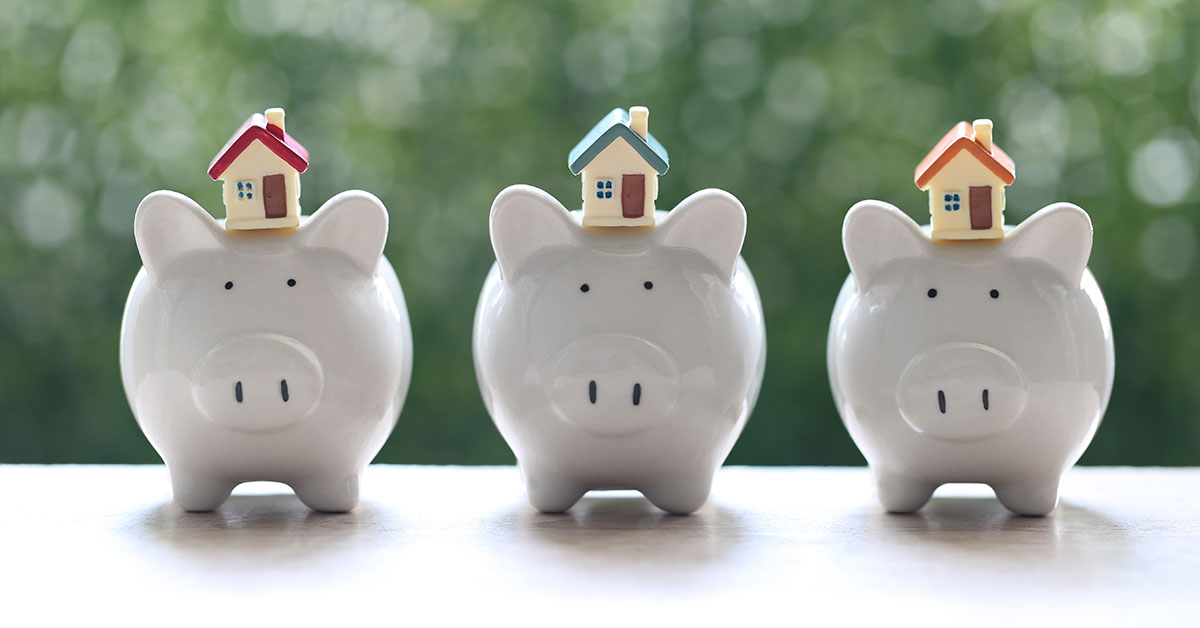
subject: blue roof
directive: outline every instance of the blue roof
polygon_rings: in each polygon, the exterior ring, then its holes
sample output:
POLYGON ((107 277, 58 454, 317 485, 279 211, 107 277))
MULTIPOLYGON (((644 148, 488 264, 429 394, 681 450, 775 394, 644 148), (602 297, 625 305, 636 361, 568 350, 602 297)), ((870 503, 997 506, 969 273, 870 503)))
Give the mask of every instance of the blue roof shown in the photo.
POLYGON ((624 138, 638 153, 643 159, 661 175, 669 169, 668 155, 665 149, 651 133, 644 140, 629 127, 630 115, 625 109, 617 108, 607 114, 569 153, 568 164, 572 174, 577 175, 604 149, 619 137, 624 138))

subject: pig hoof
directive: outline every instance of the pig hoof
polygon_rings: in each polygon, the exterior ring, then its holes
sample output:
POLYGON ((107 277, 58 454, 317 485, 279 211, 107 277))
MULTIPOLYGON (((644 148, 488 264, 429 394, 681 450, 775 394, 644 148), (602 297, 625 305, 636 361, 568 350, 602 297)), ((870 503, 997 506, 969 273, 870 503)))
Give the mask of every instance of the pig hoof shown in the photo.
POLYGON ((174 502, 182 509, 189 512, 208 512, 216 509, 226 501, 237 483, 225 479, 212 477, 184 471, 169 470, 172 486, 174 502))
POLYGON ((888 475, 879 475, 876 479, 877 491, 880 502, 886 511, 893 513, 911 513, 917 511, 927 503, 938 485, 925 482, 919 482, 888 475))
POLYGON ((526 485, 529 501, 534 508, 544 513, 552 514, 565 512, 581 499, 587 490, 573 483, 559 479, 548 478, 544 475, 526 473, 526 485))
POLYGON ((359 493, 359 477, 355 475, 336 481, 322 480, 311 480, 294 483, 292 487, 300 501, 315 511, 331 513, 341 513, 350 511, 357 505, 359 493))
POLYGON ((643 495, 655 506, 667 512, 678 515, 685 515, 690 514, 702 507, 709 497, 712 481, 712 473, 702 473, 683 481, 671 482, 661 482, 655 486, 642 489, 643 495))
POLYGON ((1049 514, 1057 505, 1059 498, 1059 482, 1057 478, 1051 481, 1014 483, 998 485, 991 485, 998 499, 1006 508, 1016 514, 1030 516, 1043 516, 1049 514))

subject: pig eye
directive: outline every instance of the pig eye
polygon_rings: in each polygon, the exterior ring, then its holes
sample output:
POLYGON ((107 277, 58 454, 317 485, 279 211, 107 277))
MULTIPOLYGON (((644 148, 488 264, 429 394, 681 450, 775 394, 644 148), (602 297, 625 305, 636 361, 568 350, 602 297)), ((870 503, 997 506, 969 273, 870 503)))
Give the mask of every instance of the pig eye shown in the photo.
POLYGON ((991 298, 996 299, 1000 296, 1000 294, 998 290, 994 289, 991 289, 989 295, 990 293, 991 298))
POLYGON ((287 281, 287 285, 290 287, 294 287, 296 284, 296 280, 293 278, 289 278, 287 281))
POLYGON ((232 281, 228 281, 224 284, 224 288, 227 290, 231 290, 233 286, 234 285, 232 281))
POLYGON ((646 290, 651 290, 653 287, 653 283, 650 281, 645 281, 643 285, 646 290))
POLYGON ((937 296, 938 292, 936 289, 932 288, 928 290, 927 294, 930 299, 934 298, 937 296))
POLYGON ((580 286, 580 291, 585 293, 589 291, 590 289, 588 284, 586 283, 585 283, 580 286))

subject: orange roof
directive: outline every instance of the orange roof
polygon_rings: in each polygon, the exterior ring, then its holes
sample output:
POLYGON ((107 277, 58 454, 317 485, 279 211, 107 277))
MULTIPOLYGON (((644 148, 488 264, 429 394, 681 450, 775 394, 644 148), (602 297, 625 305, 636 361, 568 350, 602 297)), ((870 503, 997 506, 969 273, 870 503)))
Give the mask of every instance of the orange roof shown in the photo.
POLYGON ((1012 159, 994 142, 990 153, 976 140, 973 126, 964 120, 955 125, 922 160, 915 170, 915 183, 918 188, 924 190, 932 178, 962 150, 966 150, 1002 180, 1005 185, 1011 185, 1015 179, 1015 165, 1012 159))

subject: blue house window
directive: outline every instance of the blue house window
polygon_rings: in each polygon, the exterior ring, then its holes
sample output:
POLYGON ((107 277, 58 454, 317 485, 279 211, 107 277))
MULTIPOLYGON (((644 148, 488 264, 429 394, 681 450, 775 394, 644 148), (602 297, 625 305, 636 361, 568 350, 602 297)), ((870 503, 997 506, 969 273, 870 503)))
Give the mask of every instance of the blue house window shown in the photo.
POLYGON ((608 179, 601 179, 596 181, 596 198, 601 199, 608 199, 612 198, 612 180, 608 179))
POLYGON ((253 189, 253 183, 250 181, 237 181, 238 197, 239 200, 252 200, 254 196, 253 189))
POLYGON ((960 210, 960 194, 956 193, 946 193, 944 196, 944 207, 945 211, 956 211, 960 210))

